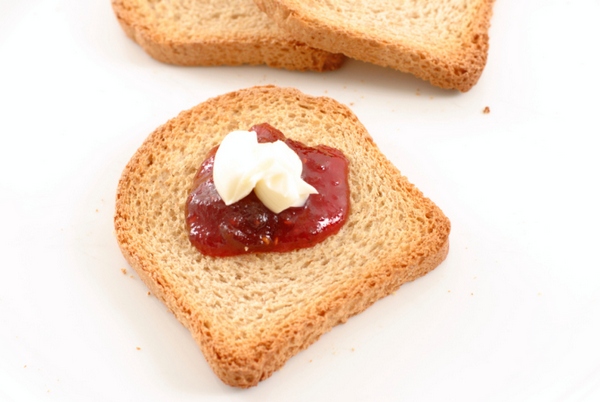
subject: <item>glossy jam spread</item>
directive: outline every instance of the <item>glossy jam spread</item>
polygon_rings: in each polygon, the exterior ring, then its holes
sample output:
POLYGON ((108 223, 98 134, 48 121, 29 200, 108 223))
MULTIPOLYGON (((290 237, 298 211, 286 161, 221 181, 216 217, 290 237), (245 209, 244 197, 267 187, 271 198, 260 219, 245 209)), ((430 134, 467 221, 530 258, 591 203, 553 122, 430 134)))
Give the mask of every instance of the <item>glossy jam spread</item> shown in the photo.
POLYGON ((349 212, 348 163, 341 151, 326 146, 308 147, 299 142, 287 139, 280 131, 265 123, 251 128, 257 135, 259 142, 273 142, 281 139, 298 154, 303 164, 302 179, 317 189, 319 193, 310 195, 303 207, 291 207, 277 214, 269 210, 257 197, 253 192, 236 203, 226 206, 216 190, 213 180, 213 168, 214 158, 217 148, 211 150, 199 169, 186 205, 186 221, 191 242, 201 253, 211 256, 229 256, 243 254, 250 252, 284 252, 313 246, 339 231, 345 222, 349 212))

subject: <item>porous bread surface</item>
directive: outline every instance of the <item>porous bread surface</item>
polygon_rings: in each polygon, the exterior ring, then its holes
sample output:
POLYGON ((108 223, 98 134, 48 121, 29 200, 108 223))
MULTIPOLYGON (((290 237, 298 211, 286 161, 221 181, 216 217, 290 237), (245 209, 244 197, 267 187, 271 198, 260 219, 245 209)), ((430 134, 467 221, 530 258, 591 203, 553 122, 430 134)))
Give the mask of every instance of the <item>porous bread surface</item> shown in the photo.
POLYGON ((268 377, 292 356, 315 341, 319 336, 398 288, 403 283, 423 275, 438 265, 447 255, 450 223, 438 207, 406 180, 378 149, 364 127, 348 108, 329 98, 307 96, 295 89, 266 86, 246 89, 216 97, 182 113, 159 128, 149 136, 127 165, 118 186, 115 221, 116 235, 123 254, 150 288, 190 330, 216 374, 228 385, 249 387, 268 377), (268 253, 219 258, 203 256, 190 243, 185 223, 185 205, 194 176, 208 151, 220 143, 227 133, 263 122, 273 125, 288 137, 311 146, 322 144, 340 149, 349 161, 350 212, 347 222, 338 233, 313 247, 286 253, 268 253))
POLYGON ((442 88, 468 91, 478 80, 486 63, 489 44, 488 33, 492 11, 493 0, 254 0, 256 4, 294 37, 310 45, 361 60, 411 73, 442 88))
POLYGON ((112 0, 112 5, 117 18, 127 35, 140 45, 146 52, 159 61, 179 65, 216 65, 265 64, 270 66, 295 70, 307 70, 324 71, 340 68, 345 56, 313 48, 291 38, 258 9, 252 0, 112 0))

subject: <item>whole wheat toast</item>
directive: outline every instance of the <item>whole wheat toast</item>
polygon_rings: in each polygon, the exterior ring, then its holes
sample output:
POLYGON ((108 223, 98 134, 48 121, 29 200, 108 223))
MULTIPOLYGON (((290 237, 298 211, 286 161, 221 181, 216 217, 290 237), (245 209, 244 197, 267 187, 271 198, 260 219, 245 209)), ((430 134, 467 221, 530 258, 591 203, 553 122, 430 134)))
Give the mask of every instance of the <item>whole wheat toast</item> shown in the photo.
POLYGON ((308 96, 294 89, 265 86, 240 90, 210 99, 168 121, 148 137, 126 166, 118 186, 114 221, 117 239, 124 256, 151 290, 190 331, 213 370, 226 384, 239 387, 249 387, 268 377, 292 356, 318 339, 321 335, 400 287, 404 283, 424 275, 443 261, 447 254, 450 223, 439 208, 408 181, 381 153, 364 127, 348 108, 329 98, 308 96), (209 151, 231 131, 245 129, 266 121, 289 137, 310 146, 324 144, 341 150, 349 162, 350 213, 347 221, 339 232, 313 247, 285 253, 263 253, 221 258, 203 256, 189 242, 185 221, 185 205, 196 171, 209 151))
POLYGON ((171 64, 189 66, 213 66, 218 65, 265 64, 272 67, 283 68, 291 70, 305 70, 324 71, 337 69, 343 64, 344 56, 313 48, 291 38, 258 9, 252 0, 231 0, 226 2, 217 0, 111 0, 116 17, 127 35, 136 42, 151 56, 159 61, 171 64))
POLYGON ((486 63, 489 44, 488 33, 494 0, 373 0, 367 1, 341 0, 254 0, 257 5, 294 38, 315 47, 336 53, 342 53, 352 58, 410 73, 444 89, 456 89, 465 92, 477 83, 486 63))

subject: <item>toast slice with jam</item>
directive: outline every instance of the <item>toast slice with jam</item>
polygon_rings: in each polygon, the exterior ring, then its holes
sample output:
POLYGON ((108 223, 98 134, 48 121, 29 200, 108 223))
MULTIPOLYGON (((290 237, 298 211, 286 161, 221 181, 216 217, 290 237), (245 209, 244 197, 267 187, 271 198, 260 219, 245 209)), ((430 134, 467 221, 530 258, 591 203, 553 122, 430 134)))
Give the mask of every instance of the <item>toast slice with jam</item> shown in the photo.
POLYGON ((211 367, 222 381, 235 387, 250 387, 267 378, 291 357, 317 340, 320 336, 406 283, 426 274, 444 260, 448 251, 449 221, 439 208, 404 177, 380 151, 365 128, 347 107, 329 98, 308 96, 295 89, 264 86, 240 90, 210 99, 170 120, 150 134, 126 166, 118 185, 114 223, 118 242, 125 258, 151 290, 190 331, 211 367), (265 121, 289 138, 309 146, 324 145, 341 151, 347 159, 350 206, 347 221, 338 232, 312 247, 279 253, 252 253, 230 257, 209 257, 202 254, 192 245, 188 237, 185 206, 197 171, 206 156, 230 132, 249 128, 265 121))

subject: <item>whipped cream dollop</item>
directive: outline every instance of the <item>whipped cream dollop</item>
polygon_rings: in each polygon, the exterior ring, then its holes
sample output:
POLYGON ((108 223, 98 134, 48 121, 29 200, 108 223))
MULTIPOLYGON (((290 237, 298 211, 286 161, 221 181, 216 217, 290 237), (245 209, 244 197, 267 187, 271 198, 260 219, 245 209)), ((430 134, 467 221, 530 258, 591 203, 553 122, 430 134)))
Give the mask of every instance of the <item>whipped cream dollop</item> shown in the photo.
POLYGON ((226 136, 221 143, 215 155, 213 170, 213 178, 216 189, 226 205, 230 205, 250 194, 253 190, 262 203, 275 214, 291 207, 300 207, 304 205, 310 194, 318 194, 318 190, 301 179, 303 165, 299 157, 285 142, 278 140, 274 142, 259 143, 255 131, 233 131, 226 136))

